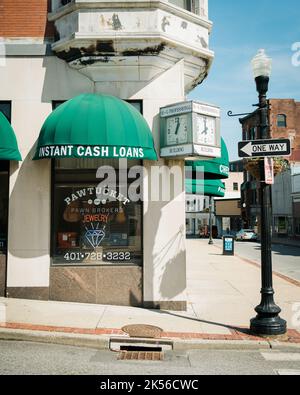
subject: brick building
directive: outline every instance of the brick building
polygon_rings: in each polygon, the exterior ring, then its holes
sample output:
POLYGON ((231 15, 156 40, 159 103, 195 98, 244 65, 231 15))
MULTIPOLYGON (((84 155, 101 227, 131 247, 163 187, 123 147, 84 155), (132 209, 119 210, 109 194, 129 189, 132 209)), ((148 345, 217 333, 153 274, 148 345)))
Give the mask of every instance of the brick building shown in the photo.
MULTIPOLYGON (((269 111, 268 115, 270 128, 270 138, 277 139, 290 139, 292 144, 292 154, 289 160, 292 168, 297 168, 297 163, 300 162, 300 102, 297 102, 293 99, 269 99, 269 111)), ((273 223, 275 232, 291 236, 294 234, 294 223, 295 219, 294 210, 295 205, 291 199, 291 188, 290 171, 289 174, 281 175, 276 177, 275 184, 273 188, 273 223)), ((244 171, 244 182, 242 186, 242 214, 245 226, 259 230, 260 205, 258 191, 260 187, 260 183, 255 180, 247 171, 244 171)), ((259 117, 258 111, 254 111, 252 114, 240 119, 243 131, 243 140, 248 140, 259 139, 258 131, 259 117)))
POLYGON ((47 15, 51 8, 51 0, 29 0, 25 1, 19 0, 0 0, 0 37, 21 38, 49 39, 53 39, 55 34, 54 24, 48 20, 47 15))

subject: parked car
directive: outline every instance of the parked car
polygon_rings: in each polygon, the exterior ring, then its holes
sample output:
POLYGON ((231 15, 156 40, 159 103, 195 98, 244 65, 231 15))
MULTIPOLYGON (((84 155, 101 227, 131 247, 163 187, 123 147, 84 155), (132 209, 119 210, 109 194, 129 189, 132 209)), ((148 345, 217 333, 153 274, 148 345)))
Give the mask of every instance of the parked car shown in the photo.
POLYGON ((254 230, 245 229, 241 229, 236 235, 236 241, 256 241, 258 240, 258 236, 254 230))

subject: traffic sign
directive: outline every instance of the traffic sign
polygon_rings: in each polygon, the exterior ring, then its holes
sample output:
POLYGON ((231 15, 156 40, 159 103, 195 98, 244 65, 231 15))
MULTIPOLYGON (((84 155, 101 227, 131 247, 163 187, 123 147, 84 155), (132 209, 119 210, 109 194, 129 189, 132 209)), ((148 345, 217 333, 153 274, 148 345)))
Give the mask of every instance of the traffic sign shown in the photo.
POLYGON ((256 157, 260 157, 291 156, 291 143, 289 139, 273 139, 269 140, 265 140, 247 141, 240 142, 238 146, 239 150, 239 157, 243 158, 256 157))
POLYGON ((275 180, 274 173, 274 162, 273 158, 267 157, 265 157, 264 160, 264 176, 265 174, 264 180, 267 185, 273 185, 275 180))

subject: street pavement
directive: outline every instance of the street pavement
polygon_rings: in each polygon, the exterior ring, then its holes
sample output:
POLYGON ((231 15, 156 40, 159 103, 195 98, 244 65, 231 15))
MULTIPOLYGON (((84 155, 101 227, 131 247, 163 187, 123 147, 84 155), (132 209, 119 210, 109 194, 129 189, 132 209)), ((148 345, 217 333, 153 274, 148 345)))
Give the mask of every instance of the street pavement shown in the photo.
POLYGON ((0 341, 0 375, 105 375, 184 375, 300 375, 300 350, 288 350, 275 351, 269 350, 241 351, 193 350, 166 352, 163 361, 155 362, 137 361, 118 361, 118 354, 110 351, 72 347, 68 346, 8 341, 0 341))
MULTIPOLYGON (((37 325, 48 327, 58 327, 93 330, 101 330, 107 328, 114 330, 119 330, 126 325, 135 324, 145 324, 159 326, 167 335, 180 338, 185 334, 208 334, 224 336, 232 335, 232 330, 237 328, 249 328, 250 319, 255 316, 254 308, 260 303, 261 272, 259 267, 243 260, 239 257, 223 256, 220 245, 209 246, 207 240, 187 240, 187 292, 188 308, 186 312, 163 311, 121 306, 93 305, 89 304, 36 301, 0 298, 0 317, 6 315, 6 322, 13 325, 21 323, 29 325, 37 325)), ((276 301, 282 309, 282 317, 287 320, 289 329, 300 330, 300 286, 275 275, 274 282, 276 301)), ((236 248, 248 248, 246 244, 236 248)), ((254 245, 250 247, 256 253, 254 245)), ((285 260, 285 254, 281 259, 285 260)))
MULTIPOLYGON (((216 241, 214 246, 209 246, 207 240, 187 240, 187 292, 188 308, 186 312, 162 311, 120 306, 95 305, 49 301, 34 301, 0 298, 0 363, 0 375, 17 374, 116 375, 130 375, 134 374, 153 375, 229 375, 300 375, 300 284, 274 274, 274 287, 276 291, 276 301, 283 310, 281 316, 287 320, 292 339, 272 340, 243 337, 243 331, 248 328, 250 319, 255 315, 254 308, 260 301, 261 271, 258 264, 252 264, 249 260, 259 262, 259 248, 258 244, 236 243, 237 257, 222 256, 221 241, 216 241), (163 331, 162 340, 166 338, 173 343, 174 350, 165 352, 165 359, 159 362, 131 361, 119 361, 117 353, 108 350, 109 341, 119 337, 131 343, 120 328, 132 324, 147 324, 159 326, 163 331), (74 344, 83 348, 72 347, 74 344)), ((289 267, 289 273, 297 271, 298 252, 279 246, 274 252, 274 262, 275 270, 279 270, 279 264, 283 265, 283 269, 289 267)))
MULTIPOLYGON (((287 276, 300 281, 300 249, 299 247, 283 245, 279 244, 272 244, 273 270, 287 276)), ((247 259, 249 259, 259 263, 261 262, 261 249, 259 243, 251 242, 235 242, 235 248, 236 254, 247 259)), ((215 240, 216 245, 222 247, 222 240, 215 240)))

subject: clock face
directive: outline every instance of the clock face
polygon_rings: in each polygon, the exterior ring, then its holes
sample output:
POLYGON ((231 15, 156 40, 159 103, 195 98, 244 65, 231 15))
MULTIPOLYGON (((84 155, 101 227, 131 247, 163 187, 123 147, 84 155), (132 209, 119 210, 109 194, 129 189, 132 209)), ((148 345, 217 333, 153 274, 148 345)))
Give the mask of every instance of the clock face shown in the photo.
POLYGON ((214 146, 216 142, 216 119, 208 116, 199 115, 198 113, 197 117, 196 126, 196 143, 198 144, 209 145, 214 146))
POLYGON ((167 132, 167 145, 170 146, 180 144, 186 144, 188 141, 188 116, 187 114, 179 116, 173 117, 167 119, 167 124, 166 128, 167 132))

